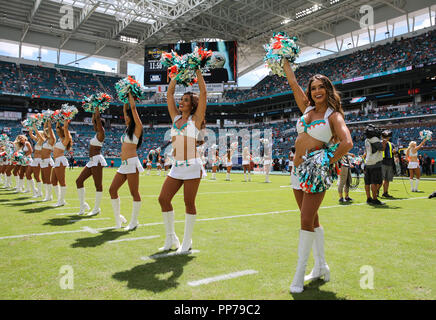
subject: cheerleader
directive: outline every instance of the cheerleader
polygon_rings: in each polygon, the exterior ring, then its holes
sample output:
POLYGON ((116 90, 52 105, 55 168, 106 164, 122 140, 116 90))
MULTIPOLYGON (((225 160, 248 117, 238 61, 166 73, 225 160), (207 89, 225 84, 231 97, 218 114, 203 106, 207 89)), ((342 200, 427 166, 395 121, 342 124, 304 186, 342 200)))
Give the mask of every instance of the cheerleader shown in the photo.
POLYGON ((54 163, 52 172, 51 177, 51 182, 55 190, 58 200, 54 207, 64 206, 66 204, 65 199, 66 192, 67 188, 66 185, 65 172, 66 168, 69 164, 67 159, 64 154, 65 150, 70 151, 72 144, 72 137, 70 132, 68 128, 69 124, 69 120, 65 120, 62 127, 59 121, 56 124, 56 132, 59 138, 55 144, 53 150, 54 163), (58 185, 59 182, 60 188, 58 185))
POLYGON ((226 154, 224 157, 224 161, 223 161, 226 165, 227 170, 226 177, 226 181, 231 181, 230 177, 230 173, 232 168, 232 159, 235 149, 236 148, 232 147, 228 149, 226 154))
POLYGON ((205 117, 207 97, 206 87, 203 76, 199 70, 196 71, 200 93, 199 98, 191 92, 186 93, 182 96, 177 108, 174 96, 176 84, 176 80, 172 79, 168 87, 167 96, 168 110, 173 124, 171 130, 171 136, 174 152, 174 162, 171 170, 165 180, 160 193, 159 197, 166 233, 166 238, 164 246, 160 250, 169 250, 174 246, 178 248, 177 253, 187 253, 192 247, 192 235, 197 212, 195 204, 195 200, 202 176, 205 174, 203 166, 196 149, 196 144, 201 126, 205 117), (184 188, 185 216, 184 238, 181 247, 174 228, 174 211, 171 202, 174 196, 183 184, 184 188))
POLYGON ((4 187, 6 184, 6 175, 5 173, 6 167, 5 163, 6 159, 6 153, 5 149, 6 149, 4 145, 0 145, 0 182, 4 187))
POLYGON ((156 163, 157 171, 156 175, 161 176, 162 162, 162 157, 160 153, 161 152, 160 148, 157 148, 156 151, 156 163))
POLYGON ((272 160, 272 144, 269 143, 268 139, 263 139, 264 147, 263 165, 265 176, 265 183, 271 183, 271 181, 269 179, 269 175, 271 170, 272 160))
MULTIPOLYGON (((32 160, 31 156, 33 152, 32 146, 25 135, 19 135, 18 138, 23 146, 22 146, 21 150, 23 154, 23 156, 21 159, 20 163, 20 168, 18 173, 19 177, 19 184, 17 190, 17 192, 22 193, 22 192, 26 193, 31 191, 26 189, 25 191, 22 190, 24 183, 24 177, 29 166, 32 160)), ((30 182, 26 185, 30 186, 30 182)), ((30 179, 32 182, 34 181, 30 179)))
POLYGON ((411 192, 418 192, 418 187, 420 179, 421 172, 420 169, 418 157, 418 150, 422 148, 426 140, 425 138, 421 143, 417 146, 415 141, 411 141, 409 144, 408 148, 406 150, 406 159, 408 160, 408 164, 407 168, 408 168, 410 174, 409 179, 411 187, 411 192), (414 177, 416 174, 416 184, 414 187, 414 177))
POLYGON ((246 174, 248 170, 248 181, 252 182, 251 181, 251 175, 250 177, 251 171, 251 167, 250 163, 251 159, 251 155, 248 147, 244 147, 242 154, 242 163, 244 172, 244 176, 245 182, 247 182, 247 178, 246 174))
POLYGON ((13 190, 12 185, 12 170, 14 169, 14 165, 12 163, 12 159, 15 147, 14 143, 10 141, 8 141, 5 146, 5 159, 4 164, 5 168, 4 170, 6 177, 6 183, 5 188, 8 190, 13 190))
POLYGON ((14 147, 13 149, 12 162, 11 161, 12 167, 12 174, 14 175, 15 179, 15 186, 12 190, 16 192, 20 192, 22 185, 20 182, 19 172, 20 172, 21 167, 20 158, 19 160, 17 156, 18 156, 17 152, 21 151, 24 146, 23 139, 22 135, 18 135, 13 143, 14 147))
POLYGON ((95 108, 95 111, 92 116, 93 129, 96 133, 94 137, 90 140, 89 151, 89 160, 76 180, 76 186, 80 204, 80 209, 78 215, 82 215, 91 208, 85 200, 85 192, 84 183, 91 175, 93 179, 96 191, 94 209, 86 216, 93 216, 98 214, 101 212, 100 205, 102 197, 103 188, 102 184, 103 176, 103 167, 107 166, 107 163, 101 152, 103 144, 105 138, 104 119, 101 120, 99 108, 95 108))
POLYGON ((150 150, 147 156, 147 175, 150 175, 152 167, 152 164, 154 156, 155 151, 153 149, 151 150, 150 150))
POLYGON ((219 167, 220 162, 219 151, 220 150, 216 149, 216 144, 214 149, 213 147, 211 151, 213 152, 212 155, 212 175, 211 180, 216 180, 216 174, 217 170, 219 167))
POLYGON ((171 147, 171 151, 164 154, 164 166, 165 174, 169 168, 172 164, 173 156, 173 150, 171 147))
POLYGON ((42 180, 45 188, 45 197, 42 201, 52 201, 53 199, 52 194, 51 173, 54 162, 51 156, 52 150, 53 152, 53 147, 56 141, 52 127, 51 120, 47 120, 44 124, 44 130, 41 138, 39 135, 38 131, 35 132, 39 138, 43 139, 44 143, 42 144, 41 157, 41 164, 40 164, 42 180))
POLYGON ((131 93, 129 91, 129 104, 124 104, 123 108, 125 123, 127 128, 121 138, 121 157, 122 163, 115 175, 109 190, 116 223, 115 229, 121 228, 122 224, 128 222, 120 212, 120 199, 118 195, 118 191, 123 184, 127 181, 133 200, 131 223, 124 229, 127 231, 135 230, 138 225, 138 217, 141 206, 141 198, 139 192, 139 174, 144 171, 137 154, 137 149, 141 146, 143 137, 143 126, 136 108, 136 105, 131 93))
POLYGON ((295 151, 295 147, 291 147, 291 149, 289 153, 289 170, 291 179, 290 181, 290 185, 292 185, 292 173, 294 165, 294 159, 295 151))
POLYGON ((42 182, 40 176, 41 167, 40 166, 42 160, 41 158, 42 150, 42 146, 44 142, 44 138, 42 136, 42 132, 38 132, 35 123, 32 128, 29 128, 29 135, 31 139, 35 141, 34 150, 34 155, 33 159, 31 163, 28 167, 26 174, 26 178, 28 179, 28 183, 30 184, 33 191, 33 198, 42 197, 43 193, 42 192, 42 182), (32 177, 32 173, 36 181, 36 189, 32 177), (35 131, 35 134, 32 132, 35 131))
MULTIPOLYGON (((326 148, 327 144, 331 142, 332 138, 336 139, 339 143, 333 155, 329 160, 329 165, 335 163, 352 148, 353 144, 350 133, 344 121, 344 114, 341 106, 340 97, 329 79, 320 74, 310 77, 306 94, 299 85, 288 60, 284 59, 284 70, 298 106, 303 115, 297 122, 297 130, 298 134, 295 144, 294 164, 296 169, 305 161, 302 157, 314 150, 326 148)), ((325 282, 330 280, 330 272, 324 257, 324 231, 319 223, 318 210, 325 195, 325 190, 321 192, 313 191, 299 181, 305 177, 297 177, 297 172, 295 168, 292 177, 294 194, 301 213, 301 227, 299 236, 297 268, 290 289, 290 293, 301 293, 304 289, 304 281, 324 277, 325 282), (312 246, 314 250, 315 265, 311 273, 305 278, 305 270, 312 246)))

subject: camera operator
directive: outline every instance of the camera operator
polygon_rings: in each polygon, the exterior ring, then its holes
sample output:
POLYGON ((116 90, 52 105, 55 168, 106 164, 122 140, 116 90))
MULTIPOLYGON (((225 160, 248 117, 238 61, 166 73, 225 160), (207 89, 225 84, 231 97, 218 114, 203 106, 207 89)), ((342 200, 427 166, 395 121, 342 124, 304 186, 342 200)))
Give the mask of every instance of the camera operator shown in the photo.
POLYGON ((372 125, 368 125, 368 126, 365 130, 365 163, 364 174, 365 190, 367 197, 367 204, 383 205, 384 203, 377 199, 379 189, 382 183, 382 172, 383 150, 383 146, 381 138, 381 131, 372 125), (372 192, 372 198, 370 197, 372 192))
POLYGON ((383 192, 382 197, 387 198, 393 198, 388 192, 390 182, 393 181, 395 163, 394 160, 394 155, 396 152, 393 145, 390 141, 392 137, 392 132, 389 130, 384 130, 382 134, 383 156, 382 165, 383 192))

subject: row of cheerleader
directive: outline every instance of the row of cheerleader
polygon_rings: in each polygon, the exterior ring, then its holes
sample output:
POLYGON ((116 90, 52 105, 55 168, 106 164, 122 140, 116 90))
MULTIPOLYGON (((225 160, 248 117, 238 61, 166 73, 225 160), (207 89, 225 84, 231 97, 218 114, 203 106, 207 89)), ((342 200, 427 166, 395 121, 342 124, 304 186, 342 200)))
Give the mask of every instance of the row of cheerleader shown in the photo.
MULTIPOLYGON (((304 291, 304 281, 322 278, 327 282, 330 278, 330 270, 326 262, 324 250, 324 229, 321 225, 319 209, 326 191, 338 176, 337 162, 354 146, 345 121, 340 98, 329 78, 322 75, 315 75, 310 78, 306 92, 301 88, 294 73, 296 69, 295 62, 299 52, 296 38, 289 38, 284 32, 274 34, 270 44, 265 46, 266 54, 265 61, 275 75, 286 77, 302 115, 296 125, 297 135, 291 178, 293 191, 301 216, 300 220, 297 267, 290 288, 291 294, 304 291), (315 265, 311 273, 305 276, 306 266, 313 247, 315 265)), ((162 54, 161 64, 168 67, 171 80, 167 92, 167 105, 172 124, 171 129, 171 142, 173 150, 173 164, 162 185, 158 200, 160 207, 166 235, 163 250, 176 249, 178 254, 189 253, 193 246, 193 233, 197 215, 196 196, 202 178, 206 173, 197 144, 201 131, 204 127, 207 104, 207 92, 203 74, 213 53, 197 47, 193 53, 180 57, 174 52, 162 54), (185 220, 183 240, 179 241, 174 228, 175 213, 172 204, 173 197, 183 187, 185 220), (176 83, 189 86, 198 82, 199 95, 187 91, 177 102, 175 98, 176 83)), ((140 175, 144 170, 136 151, 141 146, 143 135, 143 126, 135 104, 141 97, 142 88, 132 79, 128 77, 116 85, 119 97, 124 104, 123 109, 126 129, 120 140, 122 164, 115 173, 109 190, 116 228, 122 228, 128 221, 121 213, 121 204, 118 192, 126 181, 133 201, 131 220, 125 229, 131 231, 137 227, 142 202, 139 191, 140 175)), ((46 198, 50 198, 50 187, 61 184, 58 205, 64 205, 65 175, 64 151, 70 149, 72 144, 68 128, 68 121, 56 122, 57 141, 51 127, 51 122, 47 120, 41 133, 34 130, 40 146, 40 164, 44 184, 48 184, 46 198), (50 152, 54 157, 54 161, 50 161, 50 152)), ((97 195, 102 192, 102 169, 106 162, 100 152, 104 141, 104 130, 97 110, 104 99, 90 98, 83 105, 94 111, 93 122, 96 133, 90 144, 90 160, 77 178, 76 184, 80 205, 80 214, 85 214, 89 207, 85 201, 84 181, 92 175, 96 189, 96 204, 90 215, 100 212, 97 195)), ((273 160, 264 157, 264 165, 269 169, 273 160)), ((230 147, 226 161, 231 159, 232 151, 230 147)), ((247 166, 248 156, 247 152, 243 164, 247 166)))
MULTIPOLYGON (((237 147, 237 142, 232 143, 225 153, 224 155, 220 155, 217 145, 212 145, 210 149, 210 160, 205 154, 204 141, 197 141, 197 151, 203 164, 205 171, 207 172, 206 166, 211 167, 211 180, 216 180, 216 175, 220 167, 224 168, 226 172, 226 181, 231 181, 230 177, 233 166, 232 158, 236 151, 237 147)), ((244 147, 242 153, 242 165, 245 182, 251 182, 251 175, 255 165, 262 165, 266 183, 270 183, 269 176, 272 163, 271 156, 268 151, 271 147, 267 139, 260 139, 265 145, 265 153, 263 157, 254 157, 250 152, 248 147, 244 147)), ((148 154, 143 166, 146 167, 147 175, 150 175, 152 168, 152 164, 155 163, 156 167, 156 175, 161 176, 162 170, 166 173, 174 163, 174 149, 171 148, 169 152, 165 152, 163 157, 161 154, 161 147, 150 150, 148 154)), ((200 140, 201 138, 201 131, 200 133, 200 140)), ((204 175, 203 179, 207 177, 204 175)))

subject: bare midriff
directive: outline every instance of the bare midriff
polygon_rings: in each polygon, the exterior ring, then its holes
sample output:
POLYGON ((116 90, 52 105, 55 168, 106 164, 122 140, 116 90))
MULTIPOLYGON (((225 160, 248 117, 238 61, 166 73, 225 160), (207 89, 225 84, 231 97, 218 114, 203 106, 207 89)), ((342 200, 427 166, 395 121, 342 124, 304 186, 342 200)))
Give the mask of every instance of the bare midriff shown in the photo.
POLYGON ((41 151, 41 159, 45 159, 50 158, 52 151, 53 150, 43 148, 41 151))
POLYGON ((304 132, 299 134, 298 134, 297 138, 295 141, 295 147, 296 151, 294 157, 294 166, 297 167, 304 161, 302 157, 302 156, 306 155, 306 152, 310 152, 324 147, 325 143, 316 139, 312 137, 308 134, 304 132))
POLYGON ((56 158, 63 156, 64 156, 64 150, 60 149, 55 147, 53 150, 53 157, 56 158))
POLYGON ((137 146, 136 144, 126 143, 122 143, 121 152, 121 160, 123 160, 123 161, 128 159, 137 157, 137 146))
POLYGON ((91 157, 101 154, 101 151, 102 147, 98 146, 90 145, 89 152, 89 157, 91 157))
POLYGON ((192 159, 194 159, 197 157, 196 142, 198 142, 194 138, 181 135, 176 136, 172 137, 172 143, 174 151, 174 159, 178 161, 184 161, 192 159))

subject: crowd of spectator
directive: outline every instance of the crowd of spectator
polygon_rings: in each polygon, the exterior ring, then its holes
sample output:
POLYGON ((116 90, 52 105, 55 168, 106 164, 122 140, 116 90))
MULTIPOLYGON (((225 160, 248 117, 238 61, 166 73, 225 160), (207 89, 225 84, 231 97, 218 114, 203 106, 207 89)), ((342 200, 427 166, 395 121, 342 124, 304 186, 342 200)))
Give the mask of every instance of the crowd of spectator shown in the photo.
MULTIPOLYGON (((350 54, 315 63, 311 63, 300 67, 296 73, 298 83, 305 88, 310 77, 318 73, 326 75, 333 81, 337 81, 358 76, 367 75, 375 73, 413 65, 429 64, 436 60, 436 29, 411 38, 395 39, 389 43, 354 52, 350 54)), ((0 62, 0 89, 5 92, 52 96, 82 100, 84 96, 101 91, 108 93, 116 100, 115 83, 121 79, 117 77, 98 75, 89 73, 56 69, 4 62, 0 62)), ((257 98, 291 90, 285 78, 272 75, 266 77, 250 89, 235 89, 227 90, 220 96, 209 96, 209 102, 235 102, 257 98)), ((167 98, 163 95, 150 92, 146 100, 150 103, 165 103, 167 98)))

